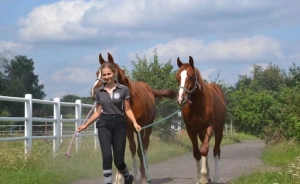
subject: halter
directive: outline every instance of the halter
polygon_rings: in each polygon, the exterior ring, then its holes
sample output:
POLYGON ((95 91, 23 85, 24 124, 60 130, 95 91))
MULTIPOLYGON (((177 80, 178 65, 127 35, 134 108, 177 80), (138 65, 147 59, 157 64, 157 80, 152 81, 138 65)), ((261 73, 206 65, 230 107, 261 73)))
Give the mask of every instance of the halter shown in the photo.
POLYGON ((201 90, 201 86, 198 81, 198 79, 196 75, 196 73, 194 70, 195 74, 195 85, 192 90, 188 90, 187 88, 183 87, 180 86, 179 89, 182 89, 180 88, 184 89, 184 90, 188 95, 188 100, 190 98, 191 94, 195 91, 198 86, 199 90, 201 90))
POLYGON ((96 78, 96 81, 100 81, 104 84, 106 84, 106 83, 103 79, 99 78, 96 78))

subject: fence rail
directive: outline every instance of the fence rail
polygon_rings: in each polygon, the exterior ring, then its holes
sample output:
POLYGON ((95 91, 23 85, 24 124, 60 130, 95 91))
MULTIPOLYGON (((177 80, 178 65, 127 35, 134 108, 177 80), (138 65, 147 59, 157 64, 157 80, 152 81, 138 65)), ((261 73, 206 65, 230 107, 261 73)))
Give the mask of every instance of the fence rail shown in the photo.
MULTIPOLYGON (((93 105, 89 104, 82 104, 81 100, 76 100, 75 103, 67 102, 61 102, 61 98, 56 98, 55 97, 53 101, 47 100, 33 99, 31 94, 26 94, 25 98, 4 96, 0 96, 0 101, 6 101, 19 102, 24 103, 25 108, 24 117, 0 117, 0 121, 20 122, 24 122, 24 125, 3 125, 1 126, 10 127, 23 126, 23 130, 21 134, 17 134, 13 137, 4 137, 0 138, 0 141, 20 141, 24 140, 24 146, 25 154, 28 154, 32 147, 32 141, 35 139, 53 139, 53 149, 54 155, 58 150, 59 145, 63 138, 69 138, 73 136, 73 134, 82 123, 84 119, 82 119, 82 108, 93 108, 93 105), (32 103, 40 104, 45 104, 53 106, 53 117, 49 118, 41 117, 32 117, 32 103), (33 135, 36 131, 32 130, 34 126, 41 126, 39 125, 34 125, 33 122, 37 122, 52 123, 46 126, 52 127, 52 131, 44 131, 48 133, 46 134, 38 136, 33 135), (64 119, 61 113, 61 106, 68 106, 75 107, 75 118, 69 119, 64 119), (72 132, 72 134, 63 135, 64 131, 64 123, 68 122, 74 122, 73 132, 69 129, 65 132, 69 133, 72 132), (52 133, 52 135, 46 135, 49 133, 52 133)), ((95 141, 97 141, 96 137, 97 133, 95 123, 93 129, 84 134, 79 134, 75 136, 95 136, 95 141)), ((76 148, 78 148, 78 144, 76 139, 76 148)), ((12 127, 10 131, 12 133, 12 127)), ((15 132, 19 132, 16 129, 15 132)))

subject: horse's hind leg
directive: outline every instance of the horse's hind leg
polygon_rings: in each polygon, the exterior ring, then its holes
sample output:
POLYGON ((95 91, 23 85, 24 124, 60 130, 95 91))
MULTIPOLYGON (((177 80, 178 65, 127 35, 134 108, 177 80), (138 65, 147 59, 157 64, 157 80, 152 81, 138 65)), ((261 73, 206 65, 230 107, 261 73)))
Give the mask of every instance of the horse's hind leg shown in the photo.
POLYGON ((215 167, 214 171, 215 171, 214 175, 213 182, 217 182, 219 180, 218 171, 218 161, 220 158, 220 152, 221 154, 220 146, 223 136, 223 126, 219 126, 219 127, 215 129, 215 145, 213 151, 215 163, 215 167))
POLYGON ((134 131, 130 130, 129 130, 125 133, 127 133, 127 138, 129 142, 129 147, 132 157, 132 166, 133 174, 136 181, 137 171, 136 156, 136 143, 134 137, 134 131))

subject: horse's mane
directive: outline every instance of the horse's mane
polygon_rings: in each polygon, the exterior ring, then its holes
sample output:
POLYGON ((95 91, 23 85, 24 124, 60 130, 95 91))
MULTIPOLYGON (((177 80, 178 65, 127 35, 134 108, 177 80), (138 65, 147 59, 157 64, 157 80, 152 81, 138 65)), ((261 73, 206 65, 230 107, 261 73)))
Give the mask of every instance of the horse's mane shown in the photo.
POLYGON ((126 85, 126 87, 127 85, 129 92, 130 90, 131 96, 136 96, 136 95, 138 92, 138 88, 134 87, 135 86, 134 83, 138 83, 138 81, 134 81, 129 78, 130 77, 124 76, 124 78, 126 85))
MULTIPOLYGON (((118 72, 118 76, 119 74, 120 76, 122 81, 124 80, 125 84, 122 84, 126 86, 127 86, 129 91, 132 97, 133 96, 137 96, 140 91, 139 92, 140 88, 139 89, 137 85, 139 85, 143 82, 137 81, 135 81, 130 78, 130 77, 125 74, 124 74, 120 75, 120 73, 120 71, 118 72)), ((114 64, 118 70, 121 70, 122 70, 120 66, 116 63, 114 63, 114 64)))
POLYGON ((199 84, 200 84, 202 89, 205 88, 206 88, 207 85, 204 81, 200 74, 200 70, 199 69, 194 67, 195 74, 198 80, 199 84))

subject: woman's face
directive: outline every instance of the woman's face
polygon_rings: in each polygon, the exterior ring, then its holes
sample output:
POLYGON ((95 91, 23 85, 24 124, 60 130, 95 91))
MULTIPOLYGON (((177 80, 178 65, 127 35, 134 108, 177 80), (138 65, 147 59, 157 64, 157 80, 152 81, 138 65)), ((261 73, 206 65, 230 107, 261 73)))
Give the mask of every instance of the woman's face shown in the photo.
POLYGON ((110 83, 114 82, 115 76, 113 72, 110 68, 106 67, 102 69, 102 74, 101 74, 102 76, 102 80, 103 78, 106 83, 110 83))

